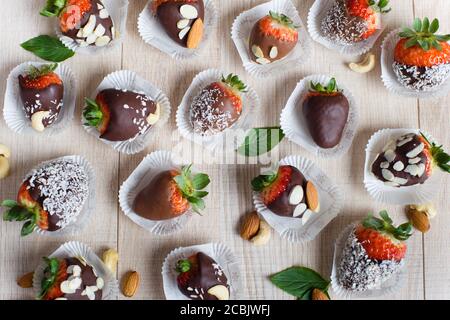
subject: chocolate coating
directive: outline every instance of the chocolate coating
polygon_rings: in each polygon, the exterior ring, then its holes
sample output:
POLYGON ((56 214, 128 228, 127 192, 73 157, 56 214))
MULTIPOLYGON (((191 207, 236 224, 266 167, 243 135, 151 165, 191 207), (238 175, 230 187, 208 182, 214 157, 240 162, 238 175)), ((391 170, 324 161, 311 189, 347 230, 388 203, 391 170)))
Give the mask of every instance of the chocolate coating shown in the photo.
POLYGON ((347 99, 341 92, 335 95, 310 95, 303 101, 302 108, 303 114, 306 120, 308 128, 312 138, 317 145, 322 148, 333 148, 340 143, 344 129, 348 119, 349 109, 349 103, 347 99))
POLYGON ((63 84, 52 84, 43 89, 28 88, 25 84, 25 77, 19 75, 18 79, 20 91, 19 92, 23 104, 23 108, 27 118, 30 119, 34 113, 42 111, 49 111, 50 115, 42 120, 44 127, 48 127, 56 121, 63 105, 64 88, 63 84))
POLYGON ((392 156, 392 160, 387 157, 386 159, 386 152, 382 152, 378 155, 371 168, 372 173, 380 180, 394 186, 399 187, 409 186, 424 183, 429 177, 425 169, 428 164, 428 158, 424 151, 421 152, 417 155, 411 158, 407 156, 408 153, 423 143, 416 134, 409 134, 401 137, 395 141, 391 141, 384 149, 394 151, 396 157, 392 156), (406 168, 411 165, 412 166, 423 166, 424 170, 421 175, 413 175, 408 172, 406 168), (387 170, 392 173, 395 179, 388 180, 383 175, 383 170, 387 170), (404 169, 402 170, 397 170, 393 167, 397 162, 402 162, 404 169), (384 163, 385 168, 382 168, 382 163, 384 163), (398 180, 399 179, 404 179, 404 181, 398 180), (416 161, 411 160, 416 158, 416 161))
MULTIPOLYGON (((181 39, 180 39, 179 35, 182 29, 179 29, 177 26, 178 21, 185 19, 180 12, 180 7, 187 4, 196 8, 198 13, 198 17, 204 21, 204 16, 205 12, 203 0, 198 0, 189 2, 185 1, 178 1, 170 0, 163 3, 158 6, 156 11, 156 15, 161 24, 168 35, 173 40, 178 44, 184 47, 188 47, 187 46, 188 33, 181 39)), ((192 27, 192 26, 196 19, 189 19, 188 27, 192 27)))
MULTIPOLYGON (((100 18, 100 10, 97 5, 100 5, 105 8, 105 7, 101 0, 91 0, 91 6, 90 10, 82 14, 80 22, 71 29, 61 32, 66 36, 79 42, 86 40, 86 37, 79 37, 78 33, 81 29, 85 27, 89 20, 91 15, 94 15, 96 18, 96 27, 101 24, 105 28, 105 32, 103 35, 108 37, 112 40, 114 39, 113 30, 114 23, 109 15, 107 18, 100 18)), ((92 46, 95 46, 95 42, 88 44, 92 46)))
POLYGON ((431 67, 422 67, 405 65, 398 62, 394 62, 392 66, 393 70, 396 75, 399 82, 404 86, 415 91, 429 91, 434 89, 444 83, 450 76, 450 63, 441 64, 431 67))
POLYGON ((340 44, 349 45, 365 40, 363 36, 368 31, 368 25, 365 20, 357 16, 351 16, 348 11, 346 0, 337 0, 332 6, 321 23, 321 32, 329 39, 340 44))
POLYGON ((282 41, 276 38, 271 35, 267 35, 262 32, 259 24, 260 20, 254 25, 250 35, 249 45, 249 49, 250 55, 253 61, 257 61, 258 57, 254 54, 252 48, 254 45, 260 48, 264 56, 264 58, 272 62, 279 60, 283 58, 289 54, 294 48, 296 46, 297 42, 282 41), (278 51, 278 55, 274 58, 270 58, 270 52, 274 46, 278 51))
POLYGON ((134 201, 133 208, 136 213, 146 219, 159 221, 160 220, 167 220, 175 217, 178 215, 173 212, 170 201, 172 193, 171 185, 173 182, 173 177, 170 171, 164 171, 157 175, 138 195, 134 201))
MULTIPOLYGON (((67 266, 74 265, 78 265, 81 269, 81 275, 80 275, 82 282, 80 288, 76 290, 74 294, 65 294, 62 296, 68 300, 89 300, 88 296, 81 294, 87 286, 96 286, 97 282, 96 282, 98 277, 95 275, 93 267, 87 264, 83 265, 79 259, 75 258, 67 258, 65 259, 67 266)), ((102 289, 100 289, 95 292, 95 300, 102 300, 102 289)))
MULTIPOLYGON (((289 197, 291 192, 294 187, 299 185, 302 186, 304 191, 306 190, 306 185, 307 181, 301 172, 296 168, 291 165, 292 171, 291 178, 287 187, 285 191, 279 195, 280 196, 267 206, 272 212, 278 215, 288 217, 293 217, 294 212, 297 205, 291 205, 289 202, 289 197)), ((300 203, 305 203, 305 195, 300 203)), ((303 216, 301 215, 295 218, 300 218, 303 216)))
POLYGON ((217 263, 217 262, 207 255, 199 251, 195 256, 195 260, 197 261, 196 268, 192 269, 192 277, 190 277, 186 284, 182 286, 178 282, 178 287, 183 294, 193 300, 218 300, 217 297, 208 293, 209 289, 217 285, 223 285, 229 289, 228 280, 221 267, 217 263))
POLYGON ((135 138, 137 136, 145 133, 151 126, 146 119, 151 113, 155 113, 157 107, 155 102, 149 97, 144 94, 131 91, 112 89, 105 89, 98 94, 96 100, 103 100, 109 109, 110 117, 108 125, 105 131, 101 134, 100 138, 112 141, 124 141, 135 138))
POLYGON ((199 95, 193 101, 190 111, 190 119, 195 133, 203 135, 213 135, 219 133, 232 126, 239 118, 241 114, 233 104, 233 101, 227 97, 223 90, 220 89, 218 83, 213 83, 203 89, 199 95))

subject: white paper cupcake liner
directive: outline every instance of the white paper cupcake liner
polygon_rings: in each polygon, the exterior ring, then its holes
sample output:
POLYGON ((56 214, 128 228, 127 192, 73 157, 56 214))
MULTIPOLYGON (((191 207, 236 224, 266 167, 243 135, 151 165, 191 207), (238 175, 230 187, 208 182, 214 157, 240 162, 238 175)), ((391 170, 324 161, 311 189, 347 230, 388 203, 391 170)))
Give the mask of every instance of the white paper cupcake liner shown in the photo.
MULTIPOLYGON (((104 264, 100 258, 86 245, 80 242, 74 241, 66 242, 50 255, 49 258, 58 258, 60 259, 74 257, 83 257, 89 265, 93 267, 99 277, 103 278, 104 282, 104 286, 102 290, 102 300, 117 300, 119 292, 118 282, 115 277, 104 264)), ((43 274, 46 266, 44 262, 42 261, 35 270, 33 278, 33 288, 36 298, 39 294, 41 289, 41 282, 43 278, 43 274)))
POLYGON ((390 92, 407 97, 420 98, 437 98, 446 96, 450 91, 450 77, 442 84, 430 90, 424 91, 416 91, 402 85, 399 81, 393 69, 395 47, 400 39, 399 34, 402 29, 400 28, 390 32, 383 41, 382 45, 381 62, 382 80, 385 86, 390 92))
POLYGON ((430 141, 435 141, 430 135, 422 130, 401 128, 403 129, 382 129, 373 134, 366 147, 366 156, 364 172, 364 184, 371 197, 380 202, 401 205, 430 202, 437 194, 436 190, 443 176, 442 172, 436 168, 431 175, 423 184, 401 187, 394 187, 386 185, 383 181, 379 180, 371 171, 372 165, 378 155, 387 143, 392 139, 396 139, 405 134, 412 133, 420 134, 421 131, 430 141))
POLYGON ((335 147, 328 149, 322 148, 317 145, 312 138, 302 111, 302 103, 310 89, 310 82, 327 84, 331 78, 330 76, 320 75, 312 75, 303 79, 298 83, 281 114, 280 121, 281 128, 289 140, 303 147, 318 157, 331 157, 340 156, 347 152, 351 145, 357 129, 358 123, 358 112, 354 98, 350 91, 339 82, 337 84, 349 102, 349 112, 347 122, 344 129, 340 143, 335 147))
POLYGON ((91 96, 93 100, 100 91, 111 88, 115 88, 124 89, 136 92, 142 92, 160 105, 161 109, 160 120, 146 132, 132 139, 115 142, 100 138, 100 133, 96 128, 85 125, 85 120, 83 115, 82 117, 82 123, 85 130, 92 135, 98 138, 99 140, 112 147, 119 152, 127 154, 135 154, 141 152, 151 141, 151 134, 153 130, 157 130, 163 126, 169 119, 171 111, 171 107, 168 97, 159 89, 149 82, 139 76, 134 72, 126 70, 120 70, 107 75, 91 96))
POLYGON ((63 104, 57 120, 50 126, 45 129, 42 133, 38 132, 32 128, 30 119, 28 119, 25 113, 22 100, 20 96, 20 89, 18 76, 26 74, 31 66, 39 67, 43 65, 47 65, 50 63, 34 62, 25 62, 14 68, 10 73, 7 80, 7 84, 4 101, 4 106, 3 113, 5 121, 9 128, 16 133, 30 135, 30 134, 39 135, 46 137, 52 136, 58 134, 67 128, 70 124, 74 115, 76 96, 76 80, 74 75, 70 69, 64 64, 59 64, 57 68, 54 72, 60 77, 63 82, 64 88, 63 104))
POLYGON ((235 20, 232 27, 231 35, 242 61, 243 65, 247 72, 253 76, 261 78, 267 77, 271 77, 288 72, 301 66, 306 63, 311 55, 312 46, 311 41, 297 10, 290 0, 274 0, 269 2, 262 4, 240 14, 235 20), (299 34, 297 45, 287 56, 280 60, 264 65, 258 64, 252 60, 249 50, 249 38, 253 27, 258 20, 267 15, 269 11, 273 11, 285 14, 291 18, 296 26, 299 34))
POLYGON ((83 156, 75 155, 65 156, 43 162, 29 171, 25 177, 32 175, 34 171, 44 167, 49 163, 58 160, 70 160, 80 165, 84 170, 88 179, 88 196, 79 214, 66 226, 55 231, 48 231, 37 228, 35 232, 41 235, 48 236, 74 236, 80 234, 93 214, 95 206, 95 176, 93 168, 87 160, 83 156))
POLYGON ((203 136, 194 132, 190 119, 190 108, 195 97, 198 96, 205 87, 214 82, 221 80, 222 75, 227 77, 228 73, 213 69, 208 69, 200 73, 194 78, 192 83, 186 92, 178 108, 176 115, 176 121, 178 129, 181 135, 187 139, 206 148, 211 151, 227 151, 236 150, 238 146, 242 143, 244 138, 242 135, 236 134, 231 130, 245 131, 251 128, 253 120, 255 119, 260 108, 260 100, 257 94, 251 87, 247 86, 247 92, 241 94, 242 102, 243 106, 240 118, 229 128, 220 133, 208 136, 203 136))
POLYGON ((210 243, 208 244, 198 245, 187 247, 182 247, 175 249, 169 253, 164 262, 162 268, 162 273, 164 292, 167 300, 190 300, 189 298, 182 294, 178 287, 176 279, 177 277, 177 273, 175 269, 177 262, 181 259, 185 259, 194 254, 201 252, 209 256, 217 262, 223 270, 228 280, 228 283, 230 287, 230 300, 239 300, 243 299, 243 292, 240 262, 238 258, 236 258, 232 251, 222 243, 210 243))
POLYGON ((354 223, 347 226, 339 236, 336 241, 333 259, 333 264, 331 278, 331 286, 334 293, 340 297, 346 299, 368 299, 396 293, 407 281, 407 255, 402 261, 403 264, 398 272, 394 274, 388 279, 381 283, 378 287, 364 291, 351 291, 341 286, 338 280, 339 275, 338 274, 339 267, 346 241, 348 237, 357 224, 354 223))
POLYGON ((327 48, 348 56, 354 56, 361 55, 369 51, 373 46, 386 27, 386 15, 381 16, 383 26, 367 39, 357 43, 349 45, 345 45, 337 43, 326 37, 321 30, 321 23, 332 6, 335 2, 335 0, 316 0, 310 9, 308 16, 308 30, 312 39, 327 48))
POLYGON ((145 157, 138 166, 121 186, 119 194, 119 202, 122 210, 132 221, 148 231, 158 235, 167 235, 175 232, 185 227, 189 220, 194 213, 190 210, 182 215, 172 219, 159 221, 147 219, 140 216, 133 209, 133 204, 135 199, 142 189, 143 189, 161 172, 174 169, 179 169, 181 161, 174 156, 171 152, 165 151, 155 151, 145 157))
POLYGON ((289 156, 282 159, 278 165, 290 165, 296 167, 304 176, 308 180, 312 181, 316 187, 319 193, 320 211, 317 213, 313 213, 304 226, 301 218, 293 218, 278 216, 265 206, 261 198, 260 193, 256 192, 253 193, 253 199, 254 205, 258 213, 263 216, 267 223, 279 233, 281 237, 288 239, 289 241, 299 243, 309 241, 315 238, 320 231, 340 213, 343 203, 343 193, 313 162, 305 158, 298 156, 289 156))
POLYGON ((205 8, 204 32, 202 41, 198 48, 194 49, 190 49, 183 47, 170 38, 158 20, 151 11, 151 5, 154 0, 150 0, 139 16, 138 21, 138 30, 141 37, 146 43, 156 48, 177 60, 188 59, 200 56, 202 53, 206 44, 211 37, 218 20, 218 13, 213 0, 203 0, 205 8))
POLYGON ((108 11, 113 22, 115 30, 115 38, 107 45, 102 47, 98 47, 94 45, 89 46, 85 47, 80 46, 75 40, 62 34, 59 23, 59 19, 55 19, 55 24, 56 33, 61 42, 68 48, 76 52, 83 54, 96 54, 119 46, 122 42, 126 34, 126 24, 128 12, 128 7, 129 3, 128 0, 102 0, 105 7, 108 11))

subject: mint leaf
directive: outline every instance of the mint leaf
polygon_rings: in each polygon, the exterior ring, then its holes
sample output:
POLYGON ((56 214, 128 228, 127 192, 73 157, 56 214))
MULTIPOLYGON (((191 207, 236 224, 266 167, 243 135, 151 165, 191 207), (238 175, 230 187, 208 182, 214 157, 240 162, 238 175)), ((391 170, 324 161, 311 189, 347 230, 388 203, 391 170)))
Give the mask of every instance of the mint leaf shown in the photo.
POLYGON ((192 180, 192 184, 194 189, 199 190, 203 189, 210 183, 210 179, 208 175, 207 174, 199 173, 194 176, 192 180))
POLYGON ((329 286, 330 282, 329 280, 325 280, 320 274, 311 269, 304 267, 292 267, 275 274, 270 277, 271 282, 279 288, 289 294, 301 299, 311 298, 312 290, 316 288, 326 292, 329 286))
POLYGON ((254 128, 249 131, 246 136, 243 143, 236 151, 240 154, 249 157, 258 156, 266 153, 273 149, 277 145, 281 142, 285 135, 284 134, 280 127, 264 127, 260 128, 254 128))
POLYGON ((21 47, 28 51, 45 60, 53 62, 61 62, 68 59, 72 57, 75 53, 74 51, 66 47, 58 38, 46 35, 42 35, 31 39, 21 44, 21 47))

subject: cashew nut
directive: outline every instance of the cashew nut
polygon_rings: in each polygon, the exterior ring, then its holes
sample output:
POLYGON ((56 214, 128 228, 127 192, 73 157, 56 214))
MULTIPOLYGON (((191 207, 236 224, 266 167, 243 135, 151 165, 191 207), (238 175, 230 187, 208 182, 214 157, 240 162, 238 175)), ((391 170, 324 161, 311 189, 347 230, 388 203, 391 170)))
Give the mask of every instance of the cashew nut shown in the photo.
POLYGON ((43 132, 45 129, 43 122, 44 119, 49 117, 50 115, 50 111, 38 111, 31 116, 31 124, 32 128, 39 132, 43 132))
POLYGON ((150 125, 154 125, 160 118, 160 113, 161 115, 160 108, 161 110, 159 103, 156 104, 156 109, 154 113, 152 113, 148 116, 146 120, 150 125))
POLYGON ((365 56, 365 57, 361 62, 357 63, 353 62, 349 64, 349 68, 354 71, 358 73, 366 73, 371 71, 374 69, 376 61, 375 60, 375 55, 373 54, 369 54, 365 56))
POLYGON ((428 218, 431 219, 435 217, 437 213, 437 211, 435 207, 432 203, 424 203, 426 204, 414 205, 410 205, 406 208, 409 210, 414 210, 425 213, 428 218))
POLYGON ((260 223, 259 229, 257 234, 252 238, 250 240, 254 245, 259 246, 266 244, 270 239, 271 235, 271 227, 263 220, 261 220, 260 223))
POLYGON ((118 254, 116 250, 112 249, 107 249, 109 250, 104 251, 102 258, 103 261, 107 268, 114 274, 116 274, 118 259, 118 254))
POLYGON ((10 168, 9 159, 8 159, 11 155, 10 151, 8 147, 2 144, 0 144, 0 179, 2 179, 8 176, 10 171, 10 168))

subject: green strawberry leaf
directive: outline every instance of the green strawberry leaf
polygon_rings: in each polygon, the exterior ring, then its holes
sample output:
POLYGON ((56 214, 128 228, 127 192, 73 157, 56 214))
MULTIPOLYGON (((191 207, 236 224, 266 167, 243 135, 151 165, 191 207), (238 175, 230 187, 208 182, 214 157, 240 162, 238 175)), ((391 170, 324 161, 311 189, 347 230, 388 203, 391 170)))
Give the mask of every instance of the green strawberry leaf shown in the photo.
POLYGON ((201 211, 205 209, 205 204, 203 199, 194 197, 189 197, 188 200, 192 206, 192 208, 196 213, 201 214, 201 211))
POLYGON ((47 17, 55 17, 59 16, 66 5, 66 0, 47 0, 46 6, 40 11, 40 15, 47 17))
POLYGON ((1 202, 0 206, 11 208, 12 208, 19 205, 18 204, 16 201, 12 200, 5 200, 1 202))
POLYGON ((326 292, 330 284, 330 280, 325 280, 320 274, 313 270, 305 267, 292 267, 275 274, 270 277, 272 283, 282 290, 302 300, 311 299, 312 290, 316 288, 326 292))
POLYGON ((429 31, 430 33, 434 33, 438 31, 439 27, 439 21, 438 19, 434 19, 431 23, 430 28, 429 26, 429 31))
POLYGON ((413 27, 416 32, 421 32, 422 28, 422 20, 421 22, 420 18, 415 18, 413 23, 413 27))
POLYGON ((383 210, 379 212, 380 217, 385 221, 390 224, 394 223, 393 222, 393 221, 389 216, 387 211, 385 210, 383 210))
POLYGON ((282 141, 285 135, 280 127, 263 127, 259 128, 254 128, 249 131, 245 137, 243 142, 241 146, 237 149, 237 153, 244 156, 249 157, 259 156, 268 152, 271 150, 282 141))
POLYGON ((194 191, 193 196, 193 197, 198 198, 203 198, 209 194, 207 191, 194 191))
POLYGON ((192 180, 192 185, 194 189, 199 190, 204 189, 210 182, 209 176, 207 174, 199 173, 194 176, 192 180))
POLYGON ((32 217, 32 219, 26 222, 25 223, 22 228, 21 231, 21 236, 26 236, 32 233, 34 230, 36 226, 36 223, 32 220, 35 220, 35 218, 33 219, 32 217))
POLYGON ((75 53, 74 51, 66 47, 58 38, 46 35, 42 35, 31 39, 21 44, 21 47, 26 50, 31 52, 40 58, 48 61, 55 62, 61 62, 66 60, 72 57, 75 53))

